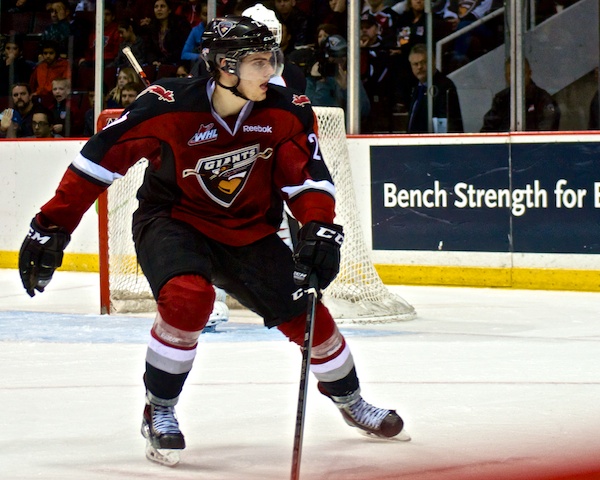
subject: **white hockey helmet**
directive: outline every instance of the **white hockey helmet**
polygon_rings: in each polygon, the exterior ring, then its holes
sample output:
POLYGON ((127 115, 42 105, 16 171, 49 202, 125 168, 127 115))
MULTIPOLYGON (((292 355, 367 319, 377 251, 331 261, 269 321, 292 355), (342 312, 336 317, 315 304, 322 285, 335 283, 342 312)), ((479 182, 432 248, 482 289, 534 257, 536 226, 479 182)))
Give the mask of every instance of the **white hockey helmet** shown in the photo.
POLYGON ((263 4, 259 3, 242 11, 242 15, 250 18, 266 25, 273 34, 277 43, 280 44, 282 36, 282 27, 274 11, 267 9, 263 4))

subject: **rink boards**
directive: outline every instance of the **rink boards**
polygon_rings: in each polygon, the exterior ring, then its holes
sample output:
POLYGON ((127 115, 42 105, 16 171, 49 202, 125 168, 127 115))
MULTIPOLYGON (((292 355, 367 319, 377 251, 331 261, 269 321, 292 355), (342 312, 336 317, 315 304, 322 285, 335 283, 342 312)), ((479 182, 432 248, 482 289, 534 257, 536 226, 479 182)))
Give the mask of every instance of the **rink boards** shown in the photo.
MULTIPOLYGON (((564 132, 559 135, 541 134, 504 134, 427 136, 350 136, 348 145, 359 216, 368 248, 384 282, 391 284, 461 285, 551 289, 600 290, 598 277, 600 241, 600 134, 564 132)), ((18 249, 31 218, 52 195, 65 169, 81 147, 84 141, 74 140, 37 141, 2 141, 2 158, 5 174, 2 179, 0 214, 5 228, 0 234, 0 268, 15 268, 18 249)), ((97 271, 97 214, 90 208, 68 247, 63 268, 81 271, 97 271)))

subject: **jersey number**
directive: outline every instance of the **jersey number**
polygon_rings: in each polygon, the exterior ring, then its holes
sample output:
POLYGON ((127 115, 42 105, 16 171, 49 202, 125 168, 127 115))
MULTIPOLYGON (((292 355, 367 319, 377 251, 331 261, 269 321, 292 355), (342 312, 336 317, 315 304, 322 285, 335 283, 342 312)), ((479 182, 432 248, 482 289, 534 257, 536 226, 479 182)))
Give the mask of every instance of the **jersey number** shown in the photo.
POLYGON ((314 133, 312 133, 308 135, 308 139, 309 143, 311 143, 313 147, 313 151, 312 158, 321 162, 322 158, 320 154, 319 143, 317 135, 314 133))

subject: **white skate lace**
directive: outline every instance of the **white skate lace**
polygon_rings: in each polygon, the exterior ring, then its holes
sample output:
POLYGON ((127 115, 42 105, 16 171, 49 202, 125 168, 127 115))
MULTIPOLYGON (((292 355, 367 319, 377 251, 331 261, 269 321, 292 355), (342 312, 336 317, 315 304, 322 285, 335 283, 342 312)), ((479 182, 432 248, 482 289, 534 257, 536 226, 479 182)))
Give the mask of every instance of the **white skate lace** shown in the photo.
POLYGON ((175 416, 174 407, 154 405, 153 420, 152 418, 153 429, 161 434, 180 434, 178 422, 175 416))
POLYGON ((386 416, 389 414, 389 410, 378 408, 368 403, 361 398, 355 403, 347 407, 347 409, 353 418, 360 424, 373 429, 378 429, 386 416))

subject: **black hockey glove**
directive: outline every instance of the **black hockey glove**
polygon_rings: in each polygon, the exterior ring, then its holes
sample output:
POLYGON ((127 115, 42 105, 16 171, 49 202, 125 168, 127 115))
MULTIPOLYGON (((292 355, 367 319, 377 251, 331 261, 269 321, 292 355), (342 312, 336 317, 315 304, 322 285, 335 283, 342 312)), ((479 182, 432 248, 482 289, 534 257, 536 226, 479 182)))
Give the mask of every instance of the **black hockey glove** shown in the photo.
POLYGON ((19 271, 24 288, 32 298, 35 294, 35 290, 42 292, 49 283, 56 268, 62 266, 63 252, 70 240, 70 235, 63 229, 59 227, 45 228, 34 218, 31 223, 29 232, 21 247, 19 255, 19 271))
POLYGON ((310 277, 313 273, 317 276, 319 289, 325 289, 333 280, 339 271, 340 257, 340 249, 344 239, 343 228, 338 225, 310 221, 298 231, 298 243, 295 249, 294 258, 295 263, 294 280, 297 285, 308 286, 310 277))

